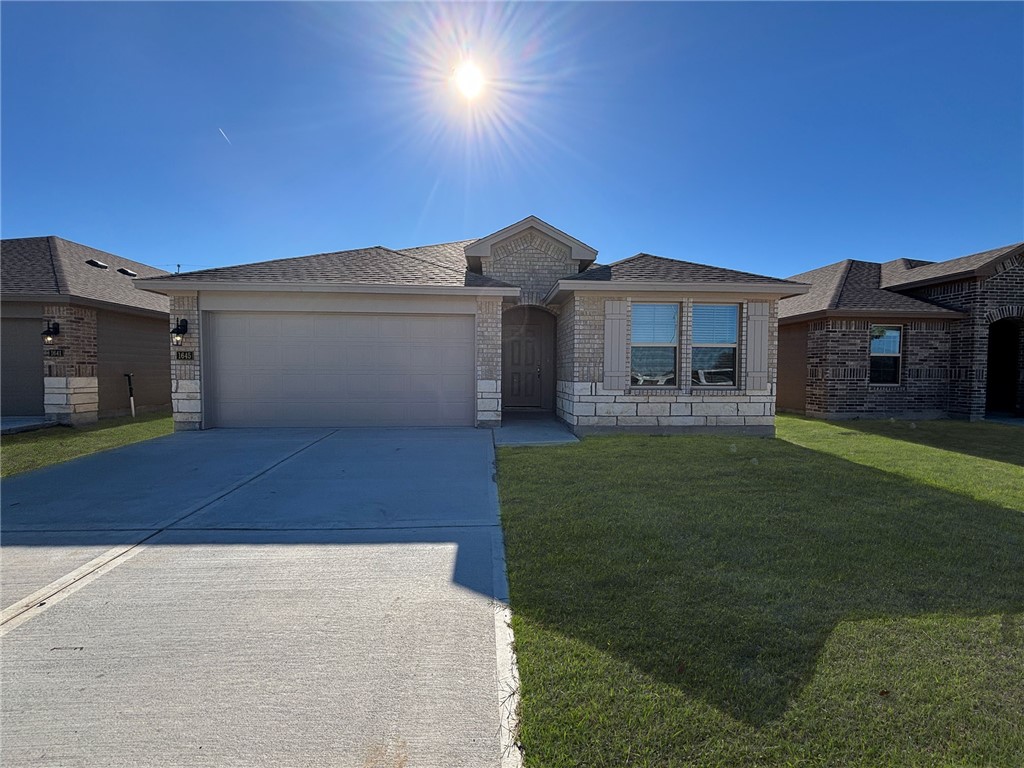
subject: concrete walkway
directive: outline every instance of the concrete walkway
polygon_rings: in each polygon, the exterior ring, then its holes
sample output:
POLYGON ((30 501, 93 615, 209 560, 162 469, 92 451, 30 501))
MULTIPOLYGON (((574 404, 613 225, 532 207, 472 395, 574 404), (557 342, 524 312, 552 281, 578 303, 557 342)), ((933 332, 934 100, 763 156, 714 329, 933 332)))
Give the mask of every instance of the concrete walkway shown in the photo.
POLYGON ((514 687, 491 434, 485 430, 248 430, 181 433, 3 480, 2 636, 2 765, 297 765, 482 767, 516 765, 518 752, 508 749, 508 691, 514 687))
POLYGON ((0 434, 4 435, 47 428, 55 425, 54 420, 44 416, 4 416, 0 418, 0 434))
POLYGON ((506 413, 502 417, 502 426, 493 430, 495 446, 542 445, 569 444, 578 442, 578 438, 571 432, 566 424, 549 413, 506 413))

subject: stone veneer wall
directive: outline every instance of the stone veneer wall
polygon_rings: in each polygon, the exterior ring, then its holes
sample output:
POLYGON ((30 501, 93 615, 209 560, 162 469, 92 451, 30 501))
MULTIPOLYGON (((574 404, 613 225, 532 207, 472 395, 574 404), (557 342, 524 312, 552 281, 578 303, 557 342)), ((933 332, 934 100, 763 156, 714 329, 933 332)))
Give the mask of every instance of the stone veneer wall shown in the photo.
POLYGON ((198 296, 194 294, 189 296, 171 296, 168 333, 171 361, 171 392, 174 426, 176 432, 202 429, 203 409, 201 382, 201 329, 198 296), (177 324, 178 319, 188 320, 188 333, 184 336, 182 346, 176 347, 171 344, 169 331, 177 324), (195 358, 190 361, 176 360, 178 351, 191 351, 195 358))
POLYGON ((493 245, 490 255, 481 259, 482 274, 522 288, 520 303, 541 305, 545 296, 559 279, 578 273, 580 261, 570 258, 571 250, 564 245, 531 228, 493 245))
MULTIPOLYGON (((695 387, 689 382, 690 322, 693 300, 689 297, 645 299, 641 301, 680 303, 680 365, 682 382, 680 388, 630 387, 623 389, 606 389, 603 383, 604 347, 604 301, 624 297, 577 294, 563 306, 560 317, 573 317, 575 330, 572 341, 571 359, 572 379, 562 378, 569 366, 560 364, 556 395, 556 414, 578 434, 606 431, 634 431, 652 433, 695 432, 732 432, 766 435, 774 434, 778 342, 777 323, 777 301, 757 298, 770 304, 768 350, 768 389, 756 391, 745 391, 747 351, 747 316, 745 300, 721 301, 741 305, 738 388, 695 387)), ((641 299, 626 298, 627 303, 641 299)))
POLYGON ((60 423, 76 425, 95 422, 98 418, 99 404, 97 370, 97 315, 94 309, 65 304, 43 305, 43 321, 59 323, 60 328, 52 346, 43 346, 44 402, 45 415, 60 423), (58 350, 63 354, 59 357, 50 357, 46 350, 58 350))
MULTIPOLYGON (((975 420, 984 418, 986 403, 988 340, 988 326, 1000 316, 1024 317, 1024 257, 1018 256, 1007 259, 996 267, 996 274, 986 279, 975 278, 913 289, 904 293, 941 306, 966 313, 968 317, 958 323, 953 332, 951 346, 950 390, 948 408, 950 415, 964 417, 975 420)), ((1024 408, 1024 370, 1019 374, 1018 405, 1024 408)))
POLYGON ((478 297, 476 316, 476 385, 477 389, 476 410, 476 424, 481 427, 498 427, 501 422, 501 387, 502 345, 502 297, 478 297))
POLYGON ((807 338, 807 377, 806 414, 826 418, 849 418, 867 415, 930 418, 945 415, 949 403, 951 342, 957 321, 927 320, 911 321, 881 317, 867 319, 827 318, 809 323, 807 338), (874 385, 870 383, 870 329, 872 325, 897 325, 903 328, 901 382, 897 385, 874 385))

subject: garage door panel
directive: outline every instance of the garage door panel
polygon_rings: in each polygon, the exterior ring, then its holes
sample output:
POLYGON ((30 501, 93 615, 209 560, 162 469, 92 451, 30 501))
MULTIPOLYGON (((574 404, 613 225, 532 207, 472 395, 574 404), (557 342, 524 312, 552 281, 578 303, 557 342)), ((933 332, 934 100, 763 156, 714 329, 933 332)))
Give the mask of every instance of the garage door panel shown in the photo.
POLYGON ((474 362, 474 351, 472 345, 461 345, 457 346, 445 346, 440 350, 441 360, 445 370, 460 371, 472 366, 474 362))
POLYGON ((281 375, 280 379, 281 385, 281 394, 289 398, 303 398, 308 397, 310 387, 309 382, 309 377, 303 374, 286 373, 281 375))
MULTIPOLYGON (((224 366, 233 368, 240 366, 246 366, 249 361, 249 351, 248 346, 243 343, 231 343, 223 346, 219 351, 218 363, 224 366)), ((224 341, 229 341, 229 339, 224 339, 224 341)))
MULTIPOLYGON (((378 338, 382 340, 403 341, 414 337, 416 324, 413 318, 401 316, 381 316, 378 321, 378 338)), ((430 318, 419 321, 421 325, 430 325, 430 318)))
POLYGON ((349 370, 355 370, 371 372, 376 371, 378 364, 378 358, 377 349, 374 345, 353 343, 351 346, 347 347, 345 351, 346 355, 345 359, 349 370))
POLYGON ((287 365, 286 360, 288 354, 286 346, 278 342, 272 343, 267 342, 259 346, 249 343, 248 348, 250 364, 254 370, 281 370, 287 365))
POLYGON ((282 319, 278 316, 257 316, 250 317, 249 324, 248 333, 250 337, 261 338, 268 341, 279 338, 281 334, 281 325, 282 319))
MULTIPOLYGON (((378 391, 382 397, 397 396, 406 396, 411 390, 408 376, 377 376, 375 380, 378 391)), ((402 397, 403 401, 408 397, 402 397)))
POLYGON ((41 334, 44 324, 40 318, 4 318, 0 327, 0 400, 5 416, 42 415, 44 411, 43 400, 44 393, 43 378, 44 372, 41 334))
POLYGON ((382 346, 377 349, 378 361, 378 366, 381 373, 392 373, 405 371, 410 367, 409 362, 413 349, 411 345, 393 343, 386 346, 382 346))
POLYGON ((306 315, 297 314, 283 316, 280 323, 280 334, 282 338, 295 339, 295 338, 306 339, 312 335, 312 318, 306 315))
POLYGON ((475 422, 474 325, 472 316, 371 315, 281 313, 213 313, 208 320, 209 414, 215 426, 405 426, 470 425, 475 422))
POLYGON ((211 329, 216 336, 220 338, 234 337, 235 338, 244 338, 249 336, 249 325, 247 317, 232 315, 216 315, 214 321, 211 325, 211 329))
POLYGON ((454 374, 442 374, 443 380, 441 389, 450 395, 454 395, 460 400, 473 397, 474 391, 473 381, 454 374))
POLYGON ((455 402, 451 403, 440 403, 440 415, 443 420, 453 422, 458 422, 466 420, 472 420, 474 416, 474 407, 472 403, 460 402, 455 402))
POLYGON ((409 365, 415 370, 428 370, 435 367, 435 361, 438 351, 436 347, 432 345, 417 345, 409 348, 409 359, 407 365, 409 365))
POLYGON ((283 347, 281 354, 281 361, 284 365, 307 370, 313 361, 312 348, 309 344, 303 343, 293 343, 283 347))
POLYGON ((346 375, 342 373, 332 374, 318 373, 311 375, 313 391, 316 395, 330 395, 345 389, 345 379, 346 375))
POLYGON ((255 399, 266 399, 273 400, 283 395, 283 375, 279 374, 254 373, 250 377, 250 395, 255 399))

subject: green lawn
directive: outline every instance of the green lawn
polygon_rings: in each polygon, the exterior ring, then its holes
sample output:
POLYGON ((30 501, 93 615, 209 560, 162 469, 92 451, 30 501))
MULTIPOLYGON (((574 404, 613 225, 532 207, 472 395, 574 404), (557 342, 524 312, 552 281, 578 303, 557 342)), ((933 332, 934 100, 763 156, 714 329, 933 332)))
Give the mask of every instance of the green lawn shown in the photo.
POLYGON ((3 436, 0 440, 0 476, 5 477, 30 470, 62 462, 81 456, 169 434, 173 431, 172 416, 166 412, 139 416, 135 421, 130 418, 106 419, 87 427, 53 427, 41 430, 3 436))
POLYGON ((942 422, 833 424, 780 416, 777 439, 619 436, 587 439, 575 446, 500 449, 498 472, 521 682, 521 734, 527 766, 822 765, 851 766, 1015 766, 1024 764, 1024 470, 1020 464, 1024 432, 1011 426, 942 422))

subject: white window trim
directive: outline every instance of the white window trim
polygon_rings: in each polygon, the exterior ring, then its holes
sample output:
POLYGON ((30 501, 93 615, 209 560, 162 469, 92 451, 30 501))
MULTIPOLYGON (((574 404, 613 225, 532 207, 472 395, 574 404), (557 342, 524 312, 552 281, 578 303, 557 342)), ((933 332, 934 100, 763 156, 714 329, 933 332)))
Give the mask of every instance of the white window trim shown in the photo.
POLYGON ((905 330, 903 324, 886 324, 874 323, 869 325, 869 355, 868 378, 869 386, 876 387, 896 387, 902 385, 903 368, 902 361, 902 348, 905 334, 905 330), (899 359, 897 380, 894 382, 875 382, 871 380, 871 358, 875 357, 894 357, 899 359), (899 352, 895 354, 889 353, 874 353, 871 349, 872 334, 876 328, 899 330, 899 352))
POLYGON ((680 321, 683 305, 678 302, 666 302, 630 302, 629 346, 630 388, 655 388, 661 390, 667 389, 672 390, 680 388, 681 346, 680 321), (674 306, 676 310, 675 339, 673 343, 650 342, 633 342, 632 338, 633 326, 633 309, 638 306, 674 306), (634 383, 634 374, 632 368, 632 351, 633 347, 656 348, 675 348, 675 368, 674 372, 675 384, 640 384, 634 383))
POLYGON ((690 386, 694 388, 700 388, 727 389, 736 390, 740 389, 741 362, 740 357, 740 332, 743 319, 743 306, 739 304, 716 302, 694 302, 691 307, 690 325, 690 350, 688 363, 690 386), (694 324, 693 309, 699 306, 736 307, 736 343, 698 343, 694 341, 694 324), (692 378, 693 362, 693 350, 702 348, 731 348, 735 349, 734 362, 734 383, 715 383, 693 382, 692 378))

